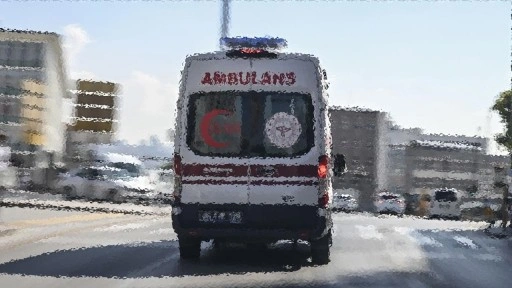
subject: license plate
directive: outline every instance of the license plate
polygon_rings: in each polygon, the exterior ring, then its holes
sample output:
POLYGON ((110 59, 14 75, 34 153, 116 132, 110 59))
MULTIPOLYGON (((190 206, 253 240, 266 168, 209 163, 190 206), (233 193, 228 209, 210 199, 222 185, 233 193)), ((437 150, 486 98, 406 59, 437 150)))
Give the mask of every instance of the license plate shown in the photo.
POLYGON ((199 211, 199 221, 205 223, 221 223, 238 224, 242 223, 242 212, 238 211, 199 211))
POLYGON ((451 207, 447 204, 443 204, 445 205, 441 204, 438 206, 442 209, 448 209, 451 207))

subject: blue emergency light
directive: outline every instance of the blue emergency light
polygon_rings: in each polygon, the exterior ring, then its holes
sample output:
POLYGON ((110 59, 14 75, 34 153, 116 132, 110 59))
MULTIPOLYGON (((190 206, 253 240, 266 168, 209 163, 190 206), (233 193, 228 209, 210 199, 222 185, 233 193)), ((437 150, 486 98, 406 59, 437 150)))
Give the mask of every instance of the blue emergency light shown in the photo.
POLYGON ((283 49, 287 47, 287 42, 285 39, 276 37, 275 38, 265 37, 224 37, 220 39, 221 46, 228 50, 245 49, 250 49, 273 50, 278 50, 283 49))

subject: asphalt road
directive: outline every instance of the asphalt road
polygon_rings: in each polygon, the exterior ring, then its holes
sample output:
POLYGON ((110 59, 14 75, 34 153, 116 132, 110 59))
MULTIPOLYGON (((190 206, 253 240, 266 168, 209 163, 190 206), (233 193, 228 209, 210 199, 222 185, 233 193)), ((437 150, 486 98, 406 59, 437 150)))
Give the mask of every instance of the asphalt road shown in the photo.
POLYGON ((0 208, 0 281, 2 287, 465 287, 512 287, 512 241, 507 239, 493 239, 482 232, 483 223, 432 220, 338 213, 335 218, 335 233, 331 255, 331 263, 325 266, 314 266, 310 263, 308 245, 300 242, 296 250, 287 242, 278 243, 261 252, 243 247, 227 247, 217 250, 209 243, 203 243, 200 262, 180 262, 176 235, 172 231, 170 217, 166 215, 134 215, 117 213, 52 211, 23 208, 0 208))

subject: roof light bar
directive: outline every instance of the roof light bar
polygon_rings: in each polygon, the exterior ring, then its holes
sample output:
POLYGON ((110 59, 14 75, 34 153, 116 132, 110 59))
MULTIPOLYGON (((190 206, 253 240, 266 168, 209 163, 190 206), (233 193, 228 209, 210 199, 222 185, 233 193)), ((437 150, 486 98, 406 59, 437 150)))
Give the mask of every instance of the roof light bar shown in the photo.
POLYGON ((274 50, 278 50, 283 49, 287 47, 287 42, 285 39, 276 37, 275 38, 263 37, 224 37, 220 39, 221 46, 225 49, 231 50, 240 49, 253 49, 274 50))

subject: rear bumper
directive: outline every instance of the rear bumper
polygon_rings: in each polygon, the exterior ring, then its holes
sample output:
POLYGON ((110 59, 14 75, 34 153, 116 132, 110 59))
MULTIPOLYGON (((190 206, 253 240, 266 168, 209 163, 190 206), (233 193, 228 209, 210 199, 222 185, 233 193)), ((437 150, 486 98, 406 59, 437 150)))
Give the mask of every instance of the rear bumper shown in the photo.
POLYGON ((309 241, 318 239, 327 234, 332 225, 331 213, 327 210, 320 210, 316 207, 308 206, 276 205, 210 205, 188 204, 179 207, 180 214, 172 214, 173 228, 179 237, 192 238, 198 238, 204 240, 216 239, 220 240, 241 241, 245 242, 260 241, 292 240, 299 239, 309 241), (245 214, 243 223, 239 224, 207 224, 199 222, 199 210, 216 210, 241 211, 245 214))
POLYGON ((379 213, 392 213, 403 214, 405 211, 405 206, 396 206, 386 205, 384 206, 376 206, 376 212, 379 213))
POLYGON ((461 211, 446 211, 438 209, 433 209, 428 212, 428 216, 431 217, 448 217, 446 218, 455 217, 461 217, 462 214, 461 211))
POLYGON ((358 205, 354 204, 334 204, 333 206, 333 210, 348 211, 356 211, 358 209, 358 205))

